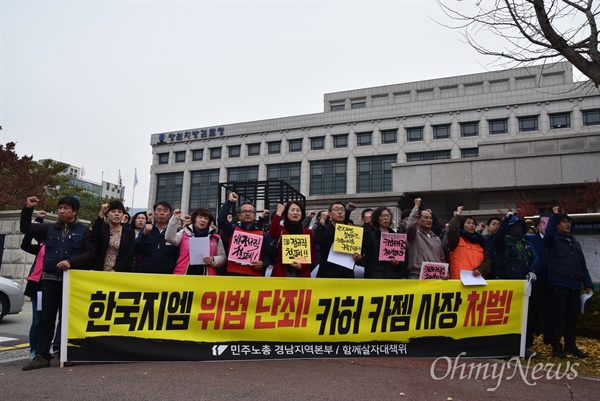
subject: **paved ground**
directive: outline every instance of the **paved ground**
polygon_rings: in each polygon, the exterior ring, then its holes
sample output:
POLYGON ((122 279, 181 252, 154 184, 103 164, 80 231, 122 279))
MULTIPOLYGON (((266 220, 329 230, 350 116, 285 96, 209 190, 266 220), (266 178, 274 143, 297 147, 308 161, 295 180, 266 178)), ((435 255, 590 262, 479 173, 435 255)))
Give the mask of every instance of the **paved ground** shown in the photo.
MULTIPOLYGON (((595 400, 600 392, 600 381, 577 377, 572 380, 556 379, 556 366, 550 378, 546 372, 523 371, 531 385, 524 381, 519 370, 505 368, 502 380, 495 378, 482 379, 483 371, 476 379, 474 370, 470 379, 459 380, 460 370, 456 370, 454 378, 450 378, 452 369, 447 360, 439 360, 434 364, 433 375, 440 381, 432 378, 432 358, 370 358, 350 360, 316 360, 237 362, 174 362, 95 364, 82 364, 67 368, 59 368, 56 360, 52 361, 54 367, 28 372, 20 370, 25 360, 14 360, 0 364, 0 399, 7 400, 67 399, 74 400, 177 400, 181 399, 210 400, 388 400, 595 400)), ((466 363, 487 363, 489 375, 495 367, 499 371, 504 364, 495 360, 459 360, 466 363)), ((563 364, 559 375, 563 376, 566 368, 563 364)), ((463 373, 468 376, 468 365, 463 373)))

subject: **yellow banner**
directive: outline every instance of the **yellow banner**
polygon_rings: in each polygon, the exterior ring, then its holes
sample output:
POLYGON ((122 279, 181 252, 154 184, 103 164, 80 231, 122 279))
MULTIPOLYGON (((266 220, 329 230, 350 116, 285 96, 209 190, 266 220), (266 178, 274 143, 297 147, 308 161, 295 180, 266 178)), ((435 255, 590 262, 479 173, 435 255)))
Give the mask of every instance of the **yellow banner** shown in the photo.
POLYGON ((525 281, 489 281, 487 286, 465 287, 457 280, 366 280, 306 279, 163 275, 131 273, 114 273, 71 270, 67 279, 68 340, 109 336, 219 343, 235 341, 272 342, 373 342, 377 341, 408 342, 416 338, 437 337, 459 339, 521 333, 525 281))
POLYGON ((310 243, 310 235, 282 235, 282 246, 283 264, 290 264, 295 261, 299 263, 307 264, 312 263, 310 243))
POLYGON ((335 233, 333 246, 333 250, 337 252, 347 253, 351 254, 361 252, 364 229, 358 226, 353 226, 341 224, 335 224, 335 233))

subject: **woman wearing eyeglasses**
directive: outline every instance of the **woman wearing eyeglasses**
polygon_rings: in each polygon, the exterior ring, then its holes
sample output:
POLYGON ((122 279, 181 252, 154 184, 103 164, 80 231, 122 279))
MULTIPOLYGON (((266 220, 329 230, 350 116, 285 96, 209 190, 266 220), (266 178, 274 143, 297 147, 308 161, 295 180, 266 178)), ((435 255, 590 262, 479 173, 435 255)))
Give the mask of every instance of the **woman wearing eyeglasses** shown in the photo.
POLYGON ((364 266, 365 266, 365 278, 380 279, 404 279, 408 277, 406 260, 401 261, 396 257, 390 260, 379 260, 382 233, 396 233, 391 227, 392 217, 390 210, 386 207, 381 207, 372 212, 371 222, 373 229, 370 233, 370 238, 372 245, 366 255, 364 266))

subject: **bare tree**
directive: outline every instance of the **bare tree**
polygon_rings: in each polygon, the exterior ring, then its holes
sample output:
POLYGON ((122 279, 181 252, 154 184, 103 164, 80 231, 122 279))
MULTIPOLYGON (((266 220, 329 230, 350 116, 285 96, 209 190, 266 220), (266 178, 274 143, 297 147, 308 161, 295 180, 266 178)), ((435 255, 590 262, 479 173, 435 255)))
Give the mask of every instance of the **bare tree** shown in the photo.
POLYGON ((582 73, 591 79, 596 86, 600 85, 600 53, 598 47, 598 31, 596 19, 599 13, 600 5, 592 0, 524 0, 520 1, 510 0, 479 0, 473 5, 474 9, 472 13, 462 11, 467 5, 457 4, 453 6, 448 3, 437 0, 444 13, 458 23, 454 26, 444 25, 456 29, 462 30, 467 43, 482 54, 494 56, 524 65, 542 62, 553 62, 563 58, 567 60, 582 73), (490 49, 483 44, 483 38, 487 32, 506 40, 506 46, 502 49, 490 49))

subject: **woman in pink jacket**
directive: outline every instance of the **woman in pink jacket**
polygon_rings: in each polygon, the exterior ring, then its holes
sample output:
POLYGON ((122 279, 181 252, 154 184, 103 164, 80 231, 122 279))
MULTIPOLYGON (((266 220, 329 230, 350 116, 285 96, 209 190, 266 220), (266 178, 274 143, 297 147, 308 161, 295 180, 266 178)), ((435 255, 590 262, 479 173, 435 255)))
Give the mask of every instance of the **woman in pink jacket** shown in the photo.
POLYGON ((192 223, 179 231, 177 230, 180 219, 182 213, 180 209, 175 209, 170 219, 165 234, 165 240, 174 246, 179 246, 179 257, 174 270, 174 274, 195 275, 217 275, 217 269, 225 264, 226 257, 222 241, 215 228, 210 227, 214 224, 215 218, 207 208, 199 208, 192 213, 191 220, 192 223), (201 264, 191 264, 190 249, 190 238, 197 237, 209 237, 209 255, 204 255, 201 264))

